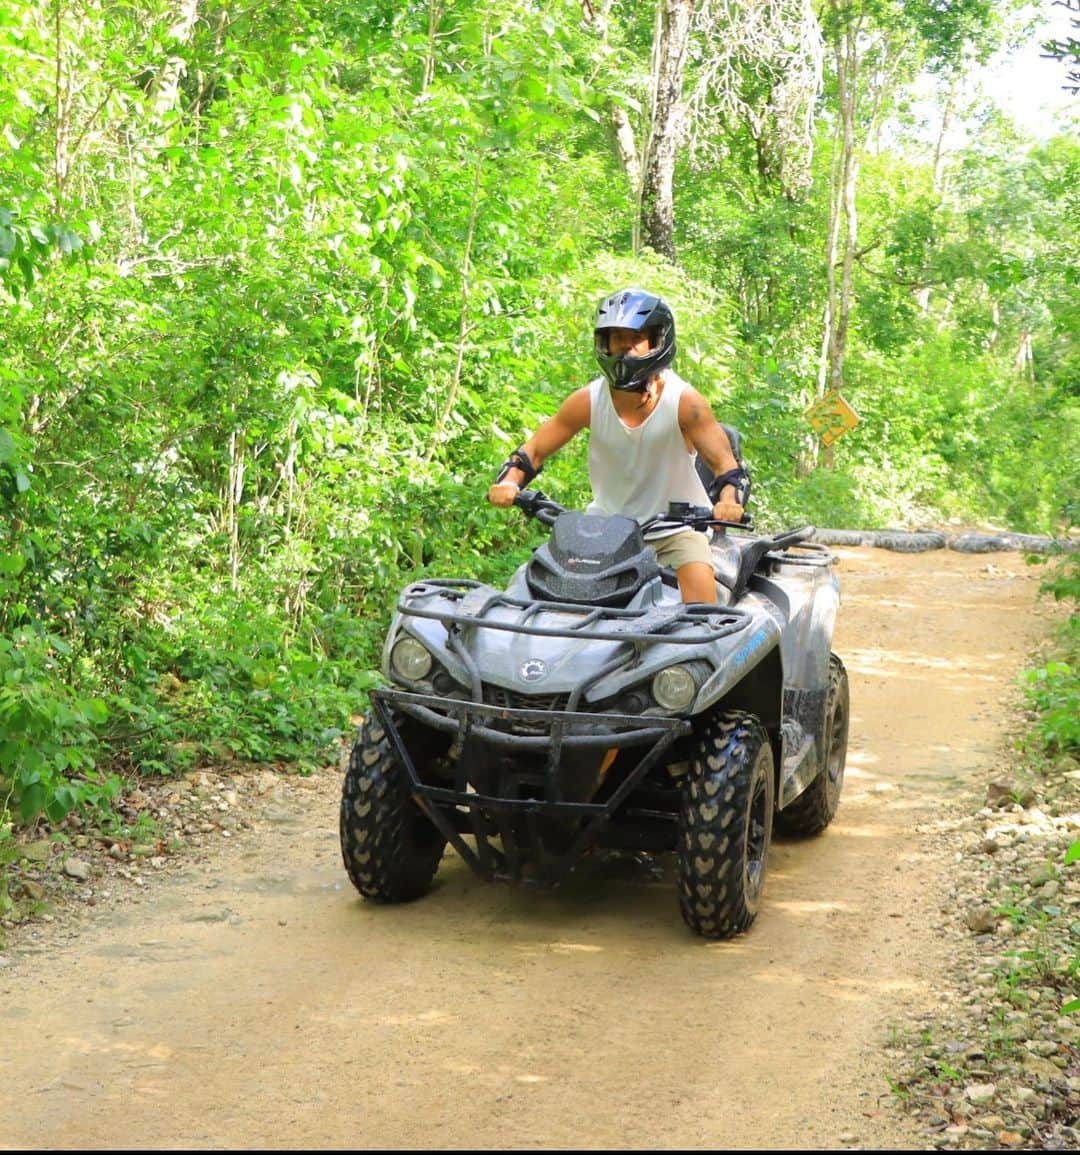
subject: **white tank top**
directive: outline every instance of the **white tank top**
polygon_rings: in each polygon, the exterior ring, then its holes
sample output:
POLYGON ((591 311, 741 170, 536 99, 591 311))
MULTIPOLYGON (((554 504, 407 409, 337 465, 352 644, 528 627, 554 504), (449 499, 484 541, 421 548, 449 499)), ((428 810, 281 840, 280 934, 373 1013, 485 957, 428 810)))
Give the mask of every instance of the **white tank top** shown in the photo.
MULTIPOLYGON (((606 379, 599 378, 590 383, 590 436, 588 460, 593 499, 586 512, 626 515, 641 522, 666 511, 669 501, 684 501, 700 506, 712 506, 705 489, 695 470, 696 453, 688 452, 678 418, 679 401, 688 384, 670 369, 662 371, 664 386, 656 407, 639 427, 631 428, 622 423, 614 407, 606 379)), ((673 529, 647 534, 648 539, 663 537, 682 530, 673 529)))

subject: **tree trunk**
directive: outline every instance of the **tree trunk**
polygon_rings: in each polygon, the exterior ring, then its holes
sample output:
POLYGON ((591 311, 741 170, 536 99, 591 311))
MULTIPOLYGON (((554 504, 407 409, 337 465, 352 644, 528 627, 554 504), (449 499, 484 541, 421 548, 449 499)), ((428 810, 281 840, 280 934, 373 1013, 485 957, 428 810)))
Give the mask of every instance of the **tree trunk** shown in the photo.
POLYGON ((626 110, 617 104, 612 111, 616 148, 634 200, 634 209, 632 229, 632 248, 635 253, 639 251, 641 239, 640 207, 642 190, 641 163, 632 125, 626 110))
POLYGON ((828 388, 842 388, 851 303, 854 258, 857 242, 857 217, 855 197, 859 164, 855 138, 855 109, 857 97, 858 65, 857 26, 852 21, 845 31, 842 43, 837 50, 840 113, 842 126, 841 143, 842 151, 841 174, 843 215, 845 222, 841 279, 829 350, 828 388))
MULTIPOLYGON (((950 80, 942 116, 942 120, 935 147, 933 165, 933 192, 935 203, 940 202, 945 190, 944 172, 945 168, 945 142, 953 120, 955 99, 958 80, 955 74, 950 80)), ((924 316, 928 312, 932 286, 927 285, 918 291, 916 299, 924 316)), ((928 262, 932 254, 928 246, 926 257, 928 262)))
POLYGON ((435 78, 436 51, 438 28, 442 17, 442 7, 437 0, 429 0, 428 13, 428 35, 421 86, 421 91, 426 91, 435 78))
POLYGON ((70 78, 65 83, 65 72, 62 0, 55 0, 54 16, 55 58, 54 92, 55 112, 55 128, 53 166, 54 188, 54 211, 58 220, 64 216, 65 189, 69 167, 68 141, 71 94, 70 78))
POLYGON ((612 114, 617 152, 631 188, 635 195, 640 195, 641 181, 641 165, 632 125, 625 109, 618 105, 613 108, 612 114))
POLYGON ((239 589, 240 547, 239 522, 239 511, 243 497, 246 466, 245 456, 246 438, 242 432, 233 431, 230 435, 229 444, 229 463, 226 500, 226 521, 229 544, 230 586, 234 591, 239 589))
MULTIPOLYGON (((838 92, 838 119, 834 135, 830 185, 830 213, 825 255, 827 292, 816 394, 818 400, 830 389, 841 390, 848 334, 858 230, 856 199, 859 157, 855 131, 858 90, 860 21, 852 17, 838 32, 835 50, 838 92), (838 263, 842 271, 838 285, 836 275, 838 263)), ((811 472, 818 462, 819 448, 817 439, 813 438, 800 464, 803 474, 811 472)), ((824 450, 824 464, 831 465, 833 457, 832 447, 824 450)))
POLYGON ((475 164, 470 212, 461 271, 461 301, 459 317, 459 332, 454 367, 447 397, 440 415, 432 438, 424 458, 425 462, 430 462, 442 440, 446 426, 453 411, 460 385, 464 358, 469 334, 472 328, 469 317, 471 282, 471 252, 477 226, 483 159, 475 164))
POLYGON ((642 181, 641 228, 643 242, 671 261, 675 261, 673 180, 676 157, 682 131, 685 108, 682 98, 683 80, 695 0, 658 0, 658 33, 654 49, 656 54, 655 91, 642 181))
POLYGON ((828 378, 829 355, 837 310, 836 268, 839 254, 839 241, 843 194, 843 168, 842 125, 838 119, 833 136, 833 151, 831 161, 829 211, 825 260, 826 284, 826 299, 817 384, 816 399, 820 399, 826 391, 828 378))
MULTIPOLYGON (((186 68, 186 61, 176 54, 169 56, 156 79, 149 94, 152 98, 154 111, 158 118, 164 118, 178 106, 180 97, 180 83, 186 68)), ((187 45, 192 39, 199 16, 199 0, 178 0, 172 13, 173 19, 168 31, 169 36, 179 44, 187 45)))

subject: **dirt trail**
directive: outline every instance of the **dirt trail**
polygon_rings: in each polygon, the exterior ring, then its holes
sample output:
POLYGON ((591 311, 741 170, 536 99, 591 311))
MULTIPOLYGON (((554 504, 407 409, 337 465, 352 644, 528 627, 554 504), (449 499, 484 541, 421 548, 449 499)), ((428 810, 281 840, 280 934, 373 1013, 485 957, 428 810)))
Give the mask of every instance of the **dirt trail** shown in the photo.
POLYGON ((632 862, 586 864, 565 889, 549 895, 485 886, 448 856, 433 895, 411 906, 383 910, 360 902, 340 866, 336 830, 339 779, 329 772, 253 833, 147 886, 138 904, 99 906, 74 939, 46 935, 38 954, 14 954, 0 974, 0 1147, 759 1148, 922 1147, 922 1140, 887 1106, 882 1043, 890 1023, 930 1005, 951 964, 935 929, 951 863, 936 860, 913 828, 948 796, 959 797, 999 755, 1015 675, 1042 629, 1032 610, 1038 579, 1019 555, 904 554, 839 550, 842 601, 836 645, 851 675, 852 724, 847 779, 837 822, 817 841, 774 841, 763 910, 750 934, 727 944, 695 940, 679 917, 670 868, 662 881, 632 862))

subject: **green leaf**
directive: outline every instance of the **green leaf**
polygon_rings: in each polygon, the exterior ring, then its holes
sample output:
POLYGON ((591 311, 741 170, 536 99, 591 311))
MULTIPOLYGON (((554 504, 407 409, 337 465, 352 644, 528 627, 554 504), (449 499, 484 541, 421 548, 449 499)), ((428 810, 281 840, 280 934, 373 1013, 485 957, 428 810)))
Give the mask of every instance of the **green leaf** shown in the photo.
POLYGON ((40 813, 44 806, 45 800, 45 793, 44 786, 38 781, 23 790, 20 799, 20 812, 24 822, 29 822, 40 813))
POLYGON ((91 723, 100 725, 105 723, 109 717, 109 711, 105 701, 96 698, 81 701, 79 705, 84 714, 91 723))
POLYGON ((77 799, 76 793, 72 787, 64 785, 57 788, 45 809, 50 822, 58 824, 75 806, 77 799))
POLYGON ((1063 1005, 1060 1011, 1064 1014, 1075 1013, 1080 1011, 1080 998, 1076 998, 1063 1005))
MULTIPOLYGON (((36 767, 41 765, 42 761, 39 751, 34 751, 37 766, 33 767, 25 765, 21 766, 18 771, 17 778, 18 783, 24 792, 29 789, 34 785, 40 783, 40 770, 36 767)), ((26 761, 31 760, 27 757, 26 761)))
POLYGON ((471 47, 480 47, 483 43, 483 26, 480 17, 475 17, 466 21, 460 28, 458 35, 459 42, 463 45, 471 47))
POLYGON ((1066 853, 1064 860, 1064 865, 1068 865, 1080 859, 1080 839, 1076 839, 1071 845, 1066 853))
POLYGON ((82 238, 77 234, 71 230, 63 226, 57 226, 58 240, 61 251, 66 255, 79 251, 83 246, 82 238))

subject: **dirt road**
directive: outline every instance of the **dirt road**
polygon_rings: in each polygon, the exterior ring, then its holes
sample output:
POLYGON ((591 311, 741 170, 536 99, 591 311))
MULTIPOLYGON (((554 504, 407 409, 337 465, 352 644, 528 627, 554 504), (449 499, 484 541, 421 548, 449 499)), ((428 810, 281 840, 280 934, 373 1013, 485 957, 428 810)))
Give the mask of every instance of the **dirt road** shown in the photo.
POLYGON ((958 798, 999 755, 1014 678, 1042 629, 1032 610, 1038 579, 1019 555, 906 554, 840 549, 842 600, 836 645, 851 675, 852 722, 847 781, 837 821, 814 842, 774 841, 763 911, 750 934, 727 944, 696 940, 680 921, 672 880, 631 862, 592 863, 554 895, 487 887, 448 856, 433 895, 411 906, 382 910, 361 902, 344 877, 337 846, 338 777, 328 771, 308 790, 295 789, 256 830, 147 885, 138 901, 100 905, 74 938, 44 936, 35 955, 13 951, 0 972, 0 1147, 814 1148, 922 1146, 888 1105, 882 1044, 890 1024, 929 1005, 951 962, 935 929, 950 866, 921 843, 914 826, 948 798, 958 798))

